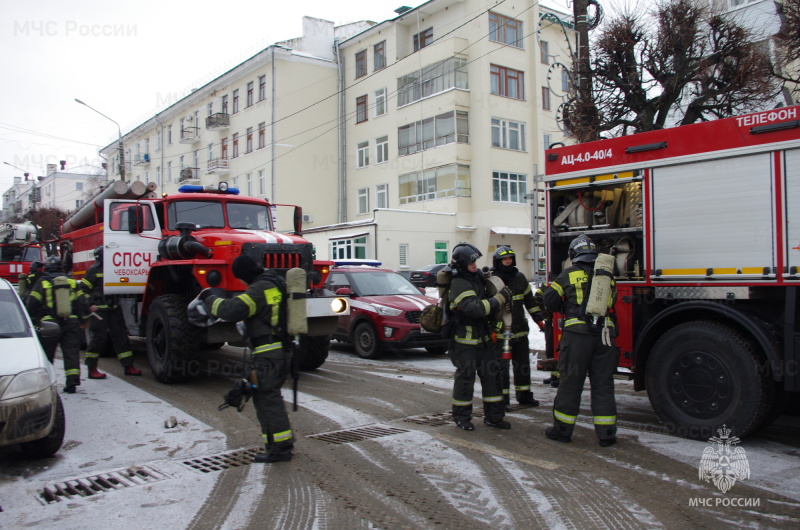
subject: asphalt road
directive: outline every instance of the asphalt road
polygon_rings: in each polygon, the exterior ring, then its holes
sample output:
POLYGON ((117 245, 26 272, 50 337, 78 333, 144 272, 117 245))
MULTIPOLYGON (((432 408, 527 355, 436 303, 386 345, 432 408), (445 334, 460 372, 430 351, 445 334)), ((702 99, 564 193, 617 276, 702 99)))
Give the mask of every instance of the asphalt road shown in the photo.
MULTIPOLYGON (((182 449, 180 471, 168 454, 147 462, 147 469, 161 471, 179 481, 204 482, 207 495, 193 509, 177 518, 184 528, 573 528, 800 527, 800 444, 797 418, 781 417, 773 427, 741 443, 749 458, 751 479, 737 481, 727 493, 698 477, 698 465, 708 443, 682 440, 665 433, 644 394, 634 393, 630 381, 617 381, 620 427, 619 443, 613 448, 599 448, 592 429, 587 391, 580 419, 572 444, 564 444, 544 439, 543 430, 549 424, 555 390, 539 383, 547 374, 535 373, 535 393, 542 407, 513 406, 507 417, 513 426, 508 432, 489 428, 477 418, 475 432, 460 431, 448 418, 453 369, 446 357, 430 355, 421 350, 373 361, 359 360, 347 346, 336 345, 327 362, 317 371, 300 375, 299 411, 290 413, 297 444, 293 462, 270 465, 249 464, 251 452, 259 448, 259 429, 251 403, 241 412, 216 409, 239 369, 241 349, 225 347, 209 355, 209 372, 181 386, 157 383, 147 369, 144 377, 123 379, 182 414, 191 416, 224 436, 226 450, 210 454, 208 448, 182 449), (184 470, 187 461, 196 461, 201 474, 184 470)), ((71 504, 74 512, 86 505, 96 512, 106 506, 122 527, 159 528, 159 511, 181 501, 179 482, 167 480, 147 486, 160 502, 111 502, 123 492, 111 491, 90 499, 72 498, 58 508, 42 506, 49 514, 6 520, 63 528, 73 527, 58 517, 71 504)), ((37 464, 20 463, 8 450, 0 452, 0 507, 12 512, 2 498, 4 479, 30 475, 37 464)), ((112 359, 102 359, 101 368, 121 378, 121 367, 112 359)), ((75 477, 81 469, 49 469, 49 476, 75 477)), ((137 352, 137 365, 145 366, 144 352, 137 352)), ((283 396, 292 397, 288 383, 283 396)))

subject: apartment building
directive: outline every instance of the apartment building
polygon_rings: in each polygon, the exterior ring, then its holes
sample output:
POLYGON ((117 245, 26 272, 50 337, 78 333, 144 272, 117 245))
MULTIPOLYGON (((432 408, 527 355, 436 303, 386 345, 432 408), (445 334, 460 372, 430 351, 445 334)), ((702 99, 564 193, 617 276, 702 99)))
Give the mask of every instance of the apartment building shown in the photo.
MULTIPOLYGON (((248 195, 303 207, 305 236, 314 243, 319 259, 367 258, 401 271, 447 260, 453 247, 464 240, 477 246, 486 256, 485 265, 498 244, 515 248, 521 270, 531 273, 531 227, 534 214, 530 197, 546 144, 564 140, 558 125, 558 111, 571 86, 567 72, 575 39, 570 16, 521 0, 507 0, 500 4, 487 0, 432 0, 416 8, 399 8, 397 17, 380 23, 361 22, 335 27, 331 22, 304 17, 302 38, 274 44, 164 110, 124 136, 129 179, 158 182, 160 192, 174 192, 182 182, 209 184, 226 181, 248 195)), ((113 172, 119 172, 116 142, 104 148, 113 172)))

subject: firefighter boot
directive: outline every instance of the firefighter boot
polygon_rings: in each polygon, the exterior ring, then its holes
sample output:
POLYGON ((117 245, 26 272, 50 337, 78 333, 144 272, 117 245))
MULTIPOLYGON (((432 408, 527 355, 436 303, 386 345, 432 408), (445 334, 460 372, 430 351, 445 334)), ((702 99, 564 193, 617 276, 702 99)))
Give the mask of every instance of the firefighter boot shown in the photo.
POLYGON ((517 392, 516 396, 518 404, 525 405, 529 405, 535 407, 539 406, 540 402, 534 398, 532 392, 517 392))
POLYGON ((66 393, 73 394, 77 392, 77 386, 81 385, 79 376, 70 375, 66 379, 65 387, 63 391, 66 393))
POLYGON ((140 376, 142 375, 142 371, 136 368, 135 368, 133 364, 126 366, 125 367, 124 374, 127 376, 140 376))
POLYGON ((293 443, 289 442, 289 443, 284 442, 279 444, 267 445, 264 453, 257 454, 254 458, 254 463, 274 463, 291 461, 293 456, 293 443))
POLYGON ((564 434, 560 433, 555 427, 548 427, 545 432, 546 438, 553 440, 566 443, 571 442, 571 436, 564 434))
POLYGON ((91 379, 105 379, 107 378, 107 374, 103 373, 98 370, 96 366, 92 366, 90 367, 89 368, 89 373, 88 378, 91 379))

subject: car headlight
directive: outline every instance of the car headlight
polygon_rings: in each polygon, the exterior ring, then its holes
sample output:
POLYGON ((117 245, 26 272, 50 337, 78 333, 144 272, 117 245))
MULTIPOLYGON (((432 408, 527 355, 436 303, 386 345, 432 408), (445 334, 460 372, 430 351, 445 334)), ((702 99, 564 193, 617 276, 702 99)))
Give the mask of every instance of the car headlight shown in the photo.
POLYGON ((39 392, 49 387, 51 383, 49 375, 46 369, 42 368, 39 368, 22 372, 16 375, 0 397, 1 400, 10 399, 27 395, 39 392))
POLYGON ((401 315, 403 311, 400 309, 393 308, 381 305, 373 304, 373 306, 380 315, 387 316, 397 316, 401 315))

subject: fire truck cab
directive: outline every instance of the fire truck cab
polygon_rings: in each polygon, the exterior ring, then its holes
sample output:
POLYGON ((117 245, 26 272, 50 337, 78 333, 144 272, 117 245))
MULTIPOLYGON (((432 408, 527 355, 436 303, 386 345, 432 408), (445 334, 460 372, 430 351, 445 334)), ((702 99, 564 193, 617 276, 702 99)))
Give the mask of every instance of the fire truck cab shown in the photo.
POLYGON ((749 115, 546 150, 545 161, 546 258, 549 282, 564 268, 569 242, 582 232, 594 240, 600 251, 614 255, 618 298, 614 311, 618 321, 619 367, 629 369, 637 390, 646 390, 656 413, 671 431, 688 438, 707 439, 725 425, 741 437, 769 424, 779 415, 788 393, 800 391, 800 302, 798 298, 800 255, 800 107, 789 107, 749 115))

